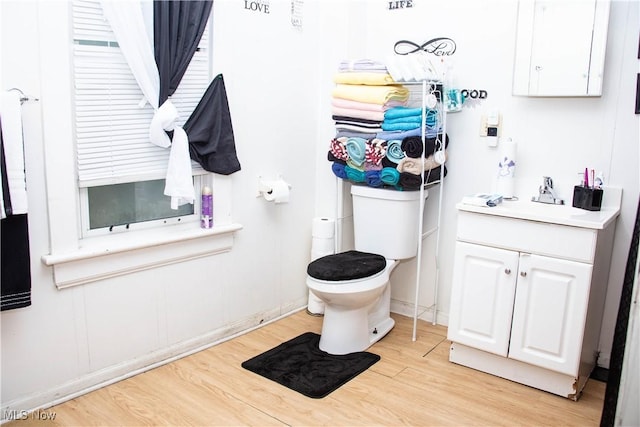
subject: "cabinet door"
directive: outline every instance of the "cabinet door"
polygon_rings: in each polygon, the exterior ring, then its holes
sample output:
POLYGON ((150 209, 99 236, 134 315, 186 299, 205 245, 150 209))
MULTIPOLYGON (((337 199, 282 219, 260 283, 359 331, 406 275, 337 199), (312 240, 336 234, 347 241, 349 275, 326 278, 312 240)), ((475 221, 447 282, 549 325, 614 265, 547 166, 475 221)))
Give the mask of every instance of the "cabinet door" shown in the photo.
POLYGON ((456 242, 449 325, 448 330, 448 338, 452 341, 506 357, 508 349, 518 261, 518 253, 469 243, 456 242))
POLYGON ((537 95, 559 95, 586 94, 588 89, 589 67, 595 5, 595 0, 579 0, 570 2, 569 1, 535 1, 534 35, 531 56, 530 83, 530 93, 537 95), (567 31, 567 22, 571 22, 571 30, 567 31))
POLYGON ((513 319, 509 357, 558 372, 577 376, 579 366, 589 295, 592 266, 588 264, 541 256, 522 254, 519 263, 518 280, 513 313, 513 319))
POLYGON ((547 0, 519 0, 518 12, 513 87, 513 95, 544 96, 600 96, 602 91, 602 82, 609 15, 609 0, 575 0, 569 1, 547 0))

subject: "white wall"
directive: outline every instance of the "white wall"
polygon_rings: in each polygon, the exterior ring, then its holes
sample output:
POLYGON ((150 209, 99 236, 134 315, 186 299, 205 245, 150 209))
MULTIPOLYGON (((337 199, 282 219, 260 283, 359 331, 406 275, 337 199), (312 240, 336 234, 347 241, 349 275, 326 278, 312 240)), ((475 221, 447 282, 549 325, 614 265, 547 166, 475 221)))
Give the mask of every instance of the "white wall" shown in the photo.
MULTIPOLYGON (((502 110, 505 134, 519 141, 517 194, 525 199, 535 194, 543 174, 552 176, 561 196, 569 200, 576 173, 587 165, 603 170, 610 183, 624 188, 623 212, 618 221, 601 348, 608 358, 638 195, 638 117, 633 110, 637 66, 638 2, 613 1, 602 98, 523 98, 511 96, 511 75, 515 37, 516 2, 508 0, 415 1, 413 10, 388 11, 385 2, 305 1, 302 30, 290 25, 290 1, 271 1, 269 15, 245 10, 243 0, 214 1, 214 70, 224 74, 242 171, 231 176, 233 220, 242 224, 231 252, 59 291, 53 283, 51 270, 39 261, 49 250, 49 225, 47 215, 43 147, 57 144, 55 132, 41 133, 42 124, 65 126, 71 118, 41 116, 40 102, 27 102, 24 107, 30 219, 33 306, 1 313, 1 343, 2 409, 31 409, 137 370, 305 305, 307 293, 304 281, 309 254, 312 217, 335 215, 336 183, 325 156, 333 132, 329 106, 333 73, 339 60, 390 55, 395 40, 406 39, 421 42, 440 36, 452 37, 459 47, 454 57, 459 84, 467 88, 486 89, 489 98, 448 117, 448 133, 451 138, 449 172, 445 185, 441 242, 441 270, 438 302, 439 322, 447 324, 457 201, 465 194, 487 190, 492 184, 496 152, 482 144, 477 136, 481 114, 494 107, 502 110), (270 177, 280 174, 293 186, 290 203, 276 206, 255 197, 258 176, 270 177)), ((36 97, 53 83, 40 66, 38 1, 0 1, 2 56, 0 90, 17 87, 36 97)), ((415 263, 405 262, 392 274, 394 310, 405 311, 413 304, 415 263)), ((433 237, 425 244, 420 305, 427 308, 433 304, 433 237)), ((428 223, 432 224, 439 190, 434 188, 427 203, 428 223)))
MULTIPOLYGON (((639 117, 634 111, 640 9, 637 1, 612 1, 602 97, 540 98, 516 97, 511 95, 517 9, 517 2, 508 0, 454 0, 445 2, 427 1, 415 2, 412 9, 387 10, 385 2, 361 2, 360 31, 366 43, 354 44, 353 57, 385 58, 393 52, 393 44, 399 40, 411 40, 419 45, 434 37, 449 37, 457 43, 457 52, 451 57, 457 82, 464 89, 485 89, 488 93, 486 100, 467 103, 463 111, 447 115, 447 132, 451 139, 447 166, 449 173, 443 196, 438 304, 438 321, 447 324, 456 216, 455 203, 468 193, 492 191, 499 151, 486 146, 478 136, 481 115, 497 108, 503 115, 502 136, 512 138, 518 145, 515 195, 524 200, 536 195, 543 176, 551 176, 561 198, 570 203, 579 172, 587 166, 603 172, 607 183, 624 188, 622 215, 618 220, 602 338, 600 365, 608 366, 615 319, 639 191, 639 117)), ((398 267, 392 278, 394 284, 392 294, 396 310, 403 310, 402 302, 413 302, 415 289, 414 262, 408 262, 398 267)), ((427 308, 433 305, 435 236, 425 242, 419 306, 427 308)), ((437 215, 438 189, 434 189, 427 203, 427 223, 437 215)), ((432 313, 427 309, 422 317, 431 320, 432 313)))
MULTIPOLYGON (((315 169, 313 162, 316 149, 318 79, 315 66, 317 41, 312 18, 303 32, 291 27, 288 12, 291 3, 272 4, 269 16, 243 10, 243 1, 214 2, 215 25, 214 71, 224 74, 242 170, 231 176, 233 191, 231 203, 234 221, 245 227, 236 233, 231 252, 57 291, 50 270, 39 259, 50 251, 44 147, 56 147, 63 127, 68 127, 73 118, 60 113, 41 116, 42 104, 55 105, 56 100, 41 96, 62 82, 51 79, 57 70, 40 68, 41 58, 62 54, 71 47, 63 43, 45 52, 39 51, 39 40, 48 36, 37 23, 44 11, 68 7, 68 2, 4 1, 0 3, 2 42, 2 89, 16 87, 41 100, 23 104, 26 145, 32 277, 32 307, 4 312, 1 316, 2 350, 2 409, 31 409, 128 373, 250 327, 307 304, 307 292, 304 280, 310 253, 310 227, 314 215, 315 169), (290 203, 277 205, 256 197, 259 174, 268 179, 280 174, 293 186, 290 203)), ((61 201, 73 205, 75 200, 61 201)))

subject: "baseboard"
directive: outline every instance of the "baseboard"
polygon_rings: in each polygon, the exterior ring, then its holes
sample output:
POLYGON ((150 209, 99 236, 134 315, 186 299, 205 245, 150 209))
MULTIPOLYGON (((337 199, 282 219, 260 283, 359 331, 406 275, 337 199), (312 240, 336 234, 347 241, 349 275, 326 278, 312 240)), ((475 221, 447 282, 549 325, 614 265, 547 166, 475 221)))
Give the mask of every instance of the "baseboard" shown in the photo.
POLYGON ((592 372, 589 378, 599 381, 607 383, 608 382, 609 370, 598 366, 596 366, 592 372))
POLYGON ((449 361, 500 377, 568 398, 573 400, 577 400, 587 379, 580 381, 578 378, 522 362, 483 351, 456 343, 452 343, 450 348, 449 361))
MULTIPOLYGON (((390 311, 402 315, 413 318, 415 314, 414 304, 403 301, 392 299, 390 305, 390 311)), ((418 306, 418 319, 433 323, 433 307, 418 306)), ((436 324, 447 326, 448 324, 448 313, 444 313, 439 310, 437 312, 436 324)))
POLYGON ((0 416, 0 425, 13 420, 6 418, 14 414, 25 414, 49 408, 82 395, 198 352, 247 333, 304 309, 306 305, 306 299, 289 304, 285 304, 280 308, 258 313, 246 319, 230 324, 211 332, 189 340, 184 341, 144 356, 96 371, 53 388, 18 398, 11 401, 2 403, 2 412, 0 416))
POLYGON ((599 352, 598 355, 597 362, 597 366, 608 370, 610 366, 610 356, 612 356, 608 353, 599 352))

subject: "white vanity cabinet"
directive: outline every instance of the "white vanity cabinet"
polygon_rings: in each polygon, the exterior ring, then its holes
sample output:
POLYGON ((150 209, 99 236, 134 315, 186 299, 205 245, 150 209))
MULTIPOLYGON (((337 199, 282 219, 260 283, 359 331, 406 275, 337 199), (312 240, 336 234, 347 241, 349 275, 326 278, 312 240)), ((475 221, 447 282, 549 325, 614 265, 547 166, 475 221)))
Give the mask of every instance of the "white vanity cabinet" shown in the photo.
POLYGON ((458 225, 448 331, 448 338, 452 343, 449 357, 451 361, 570 398, 577 399, 596 363, 599 337, 617 210, 595 213, 565 206, 544 206, 530 202, 506 202, 492 209, 458 204, 458 225))

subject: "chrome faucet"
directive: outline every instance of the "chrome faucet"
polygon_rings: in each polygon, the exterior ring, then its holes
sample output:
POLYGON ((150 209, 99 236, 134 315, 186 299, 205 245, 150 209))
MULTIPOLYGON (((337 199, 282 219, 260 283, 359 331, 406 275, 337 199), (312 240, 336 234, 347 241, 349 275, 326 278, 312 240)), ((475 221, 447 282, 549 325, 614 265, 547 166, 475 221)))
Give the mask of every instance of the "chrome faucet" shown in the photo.
POLYGON ((539 187, 539 195, 536 197, 532 197, 532 201, 537 202, 551 204, 556 204, 560 205, 564 204, 564 200, 559 199, 553 187, 553 183, 551 178, 547 176, 543 176, 543 185, 539 187))

